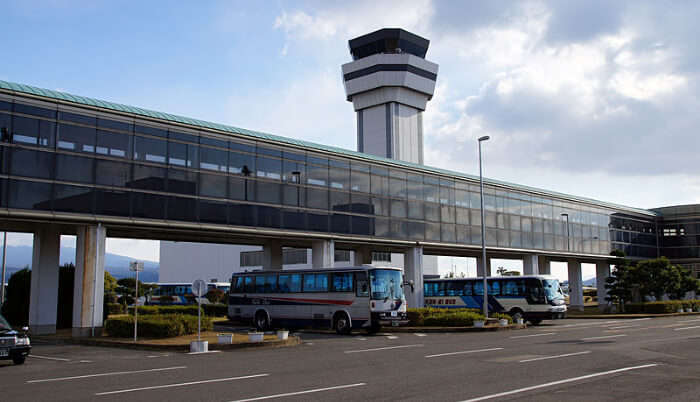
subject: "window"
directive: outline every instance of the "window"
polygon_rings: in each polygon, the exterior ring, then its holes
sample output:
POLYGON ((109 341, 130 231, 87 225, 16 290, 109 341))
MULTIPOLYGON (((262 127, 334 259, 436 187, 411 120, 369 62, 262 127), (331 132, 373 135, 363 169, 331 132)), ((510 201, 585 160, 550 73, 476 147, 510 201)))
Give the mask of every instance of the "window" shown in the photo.
POLYGON ((66 124, 59 124, 58 135, 58 148, 79 152, 93 153, 95 151, 96 129, 70 125, 66 124))
POLYGON ((167 142, 161 140, 136 136, 134 138, 134 159, 143 161, 159 163, 166 163, 167 147, 167 142))
POLYGON ((243 154, 235 152, 229 152, 228 173, 240 174, 244 176, 248 176, 252 175, 255 169, 255 158, 253 155, 243 154))
POLYGON ((280 293, 296 293, 301 292, 301 274, 279 274, 279 280, 278 285, 280 293))
POLYGON ((27 105, 19 103, 15 103, 15 107, 14 111, 17 113, 27 114, 39 116, 48 118, 55 119, 56 115, 56 110, 51 110, 34 106, 27 105))
POLYGON ((243 293, 244 291, 244 277, 236 277, 233 282, 232 285, 232 289, 233 289, 232 293, 243 293))
POLYGON ((328 292, 328 274, 303 274, 303 292, 328 292))
POLYGON ((56 157, 56 180, 79 182, 84 183, 93 183, 93 169, 95 158, 76 156, 71 155, 57 154, 56 157))
POLYGON ((16 143, 20 143, 43 146, 53 147, 54 141, 55 123, 36 119, 14 116, 14 120, 12 141, 16 143))
POLYGON ((500 295, 501 283, 499 280, 491 280, 493 281, 488 281, 488 294, 496 296, 496 295, 500 295))
POLYGON ((254 277, 250 276, 246 276, 248 277, 245 277, 244 289, 246 293, 253 293, 255 292, 255 288, 254 277))
POLYGON ((287 265, 288 264, 307 264, 307 249, 283 249, 283 264, 287 265))
POLYGON ((446 295, 449 296, 462 296, 463 294, 464 286, 462 285, 462 281, 449 281, 446 285, 446 295))
POLYGON ((11 165, 10 170, 13 175, 48 179, 52 178, 54 171, 54 154, 50 152, 46 152, 17 148, 12 151, 11 165))
POLYGON ((377 262, 391 262, 391 253, 389 252, 377 251, 373 251, 372 254, 372 261, 377 262))
POLYGON ((172 142, 168 142, 168 163, 171 165, 193 168, 197 168, 198 166, 197 162, 198 158, 198 147, 195 145, 172 142))
POLYGON ((257 275, 255 280, 256 286, 256 293, 277 293, 277 274, 266 274, 264 275, 257 275))
POLYGON ((131 165, 127 163, 96 159, 96 183, 102 185, 121 187, 126 187, 130 180, 131 165))
POLYGON ((135 127, 135 131, 141 133, 154 136, 160 137, 167 138, 167 130, 148 126, 136 125, 135 127))
POLYGON ((98 127, 107 128, 111 129, 116 130, 131 132, 133 127, 132 123, 129 123, 99 118, 97 123, 98 127))
POLYGON ((363 172, 359 172, 354 170, 351 173, 351 190, 356 191, 367 193, 371 192, 370 191, 370 179, 369 174, 363 172))
POLYGON ((135 164, 133 167, 133 180, 129 183, 129 187, 147 190, 160 191, 165 191, 165 185, 166 169, 157 167, 135 164))
POLYGON ((349 262, 350 260, 350 251, 348 250, 335 250, 334 253, 334 261, 337 262, 349 262))
POLYGON ((12 180, 9 182, 8 201, 9 208, 32 209, 36 209, 49 210, 51 202, 51 184, 25 181, 19 180, 12 180))
POLYGON ((356 288, 356 297, 369 297, 369 289, 366 272, 355 272, 356 288))
POLYGON ((332 280, 333 286, 332 291, 337 292, 353 292, 353 274, 350 272, 347 273, 336 273, 332 274, 332 280))
POLYGON ((320 186, 326 186, 328 181, 328 168, 324 166, 307 165, 307 180, 308 184, 320 186))
POLYGON ((221 150, 212 148, 204 147, 200 147, 200 160, 199 167, 202 169, 212 170, 224 172, 227 171, 228 161, 228 152, 221 150))
POLYGON ((240 266, 243 267, 258 266, 262 266, 262 255, 263 257, 262 251, 248 251, 240 253, 240 266))
POLYGON ((218 174, 210 174, 201 172, 199 176, 200 191, 200 195, 213 197, 226 198, 227 196, 227 176, 218 174))
POLYGON ((130 152, 131 135, 129 135, 110 132, 107 131, 97 130, 97 143, 96 152, 99 154, 123 158, 129 157, 130 152))
POLYGON ((276 180, 280 180, 282 175, 282 160, 264 157, 257 157, 257 176, 276 180))
POLYGON ((463 284, 463 295, 468 296, 472 295, 473 294, 472 290, 472 286, 473 282, 471 281, 464 281, 463 284))
POLYGON ((504 281, 503 288, 503 296, 525 296, 525 283, 523 279, 510 279, 504 281))

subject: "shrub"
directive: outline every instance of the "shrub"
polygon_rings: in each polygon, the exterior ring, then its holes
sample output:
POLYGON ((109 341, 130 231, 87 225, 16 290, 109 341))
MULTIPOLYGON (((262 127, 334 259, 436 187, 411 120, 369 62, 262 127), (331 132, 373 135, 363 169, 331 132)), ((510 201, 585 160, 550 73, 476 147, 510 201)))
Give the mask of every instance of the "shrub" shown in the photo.
MULTIPOLYGON (((155 315, 178 314, 191 315, 198 316, 198 306, 179 306, 167 305, 163 306, 155 305, 153 306, 140 306, 138 310, 139 315, 155 315)), ((127 312, 133 316, 133 307, 129 307, 127 312)))
POLYGON ((228 306, 225 304, 207 304, 202 306, 204 311, 207 316, 214 317, 224 317, 228 315, 228 306))
POLYGON ((126 311, 125 306, 121 304, 117 303, 107 303, 107 310, 109 315, 111 315, 124 314, 126 311))
POLYGON ((13 326, 21 326, 28 325, 29 315, 31 276, 31 271, 28 267, 14 273, 9 278, 5 296, 5 302, 2 306, 2 314, 13 326))
POLYGON ((424 326, 445 326, 449 327, 466 326, 472 326, 475 320, 483 320, 484 316, 479 313, 468 311, 451 311, 443 311, 436 313, 430 313, 424 317, 424 326))
POLYGON ((217 304, 222 303, 225 299, 225 293, 223 290, 219 289, 210 289, 205 296, 211 304, 212 303, 217 304))
POLYGON ((631 303, 625 305, 625 311, 632 314, 641 313, 654 314, 675 313, 680 308, 688 306, 692 307, 693 301, 687 300, 683 301, 677 300, 670 300, 668 301, 659 301, 643 303, 631 303))
POLYGON ((513 320, 511 316, 507 314, 503 313, 493 313, 492 316, 492 318, 501 319, 506 319, 510 325, 513 323, 513 320))
MULTIPOLYGON (((157 315, 153 314, 140 317, 138 323, 138 335, 149 338, 162 338, 193 334, 197 332, 197 317, 187 315, 179 314, 157 315)), ((118 337, 129 337, 133 336, 134 316, 126 316, 108 319, 105 324, 105 330, 109 336, 118 337)), ((212 321, 206 317, 202 317, 202 331, 212 330, 213 326, 212 321)))

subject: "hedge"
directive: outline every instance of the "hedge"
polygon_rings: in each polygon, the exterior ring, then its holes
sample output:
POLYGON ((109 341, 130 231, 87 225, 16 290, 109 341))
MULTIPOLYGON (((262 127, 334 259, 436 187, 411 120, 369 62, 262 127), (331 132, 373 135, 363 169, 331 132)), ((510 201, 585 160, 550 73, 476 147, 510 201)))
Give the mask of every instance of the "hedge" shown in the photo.
MULTIPOLYGON (((193 334, 197 332, 198 322, 195 316, 180 314, 175 314, 159 315, 152 314, 139 317, 138 324, 138 335, 147 338, 165 338, 193 334)), ((134 317, 130 316, 113 318, 109 319, 105 322, 105 329, 108 335, 114 337, 132 337, 134 329, 134 317)), ((212 329, 213 325, 210 317, 202 316, 201 327, 202 331, 207 331, 212 329)))
POLYGON ((125 314, 126 310, 126 309, 124 305, 117 303, 107 303, 107 310, 109 315, 125 314))
MULTIPOLYGON (((138 311, 139 315, 170 314, 180 314, 198 316, 198 307, 195 305, 166 305, 164 306, 154 305, 152 306, 139 306, 138 311)), ((133 308, 131 305, 128 309, 129 314, 133 315, 133 308)))
POLYGON ((513 323, 513 320, 511 316, 507 314, 503 313, 494 313, 493 315, 492 313, 492 318, 501 319, 506 319, 510 325, 513 323))
POLYGON ((408 317, 410 326, 472 326, 474 320, 483 320, 484 316, 480 313, 478 309, 450 309, 428 308, 413 308, 407 310, 408 317))
POLYGON ((641 313, 654 314, 675 313, 680 308, 691 308, 696 311, 700 308, 700 300, 677 300, 661 301, 641 303, 633 303, 625 304, 624 308, 626 313, 641 313))
POLYGON ((206 315, 212 317, 223 317, 228 315, 228 305, 224 304, 206 304, 202 306, 206 315))

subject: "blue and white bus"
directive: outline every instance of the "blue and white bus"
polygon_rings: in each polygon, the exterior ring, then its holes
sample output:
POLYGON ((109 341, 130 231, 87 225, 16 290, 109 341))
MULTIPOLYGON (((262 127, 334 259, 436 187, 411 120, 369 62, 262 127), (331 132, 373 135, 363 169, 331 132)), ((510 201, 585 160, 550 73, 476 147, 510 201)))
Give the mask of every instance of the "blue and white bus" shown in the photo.
POLYGON ((367 266, 358 267, 291 271, 235 273, 232 278, 229 300, 229 317, 234 320, 251 321, 258 329, 263 330, 273 327, 289 327, 310 326, 331 328, 340 334, 346 334, 355 328, 363 328, 374 332, 384 325, 398 326, 408 323, 406 311, 406 301, 403 286, 413 284, 404 283, 402 271, 396 268, 387 268, 367 266))
MULTIPOLYGON (((489 312, 509 313, 514 319, 522 318, 536 325, 545 319, 552 319, 565 318, 567 309, 565 304, 564 295, 560 287, 558 279, 551 276, 507 276, 505 277, 491 277, 487 278, 488 287, 487 291, 489 312)), ((424 284, 424 291, 425 303, 426 307, 453 308, 470 308, 481 309, 483 305, 483 278, 448 278, 446 279, 425 279, 424 284)))
MULTIPOLYGON (((148 303, 153 305, 162 304, 179 305, 194 304, 197 300, 192 290, 192 283, 155 283, 156 287, 148 298, 148 303)), ((228 292, 230 288, 230 283, 224 282, 209 282, 207 286, 209 290, 218 289, 224 292, 228 292)), ((200 301, 204 304, 208 304, 208 299, 202 297, 200 301)))

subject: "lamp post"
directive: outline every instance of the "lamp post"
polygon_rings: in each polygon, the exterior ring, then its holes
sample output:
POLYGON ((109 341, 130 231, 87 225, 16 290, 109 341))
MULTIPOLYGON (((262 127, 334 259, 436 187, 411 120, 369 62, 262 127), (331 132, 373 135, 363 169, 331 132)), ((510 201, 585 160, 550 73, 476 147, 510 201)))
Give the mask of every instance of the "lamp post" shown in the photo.
POLYGON ((296 193, 297 201, 296 199, 297 207, 301 206, 300 205, 300 180, 301 172, 299 171, 293 171, 292 174, 294 178, 293 182, 294 181, 296 185, 296 189, 297 195, 296 193))
POLYGON ((482 142, 490 139, 490 136, 483 136, 478 139, 479 163, 480 189, 481 224, 482 259, 483 277, 483 312, 485 317, 488 317, 488 298, 487 285, 487 262, 485 242, 484 202, 483 181, 482 156, 481 146, 482 142))
POLYGON ((566 218, 567 239, 567 251, 570 251, 570 238, 569 219, 569 214, 567 213, 562 213, 559 215, 566 218))
POLYGON ((2 275, 0 279, 0 306, 2 306, 5 301, 5 288, 6 266, 6 255, 7 247, 6 249, 7 237, 7 233, 5 230, 3 237, 3 244, 2 267, 2 275))

